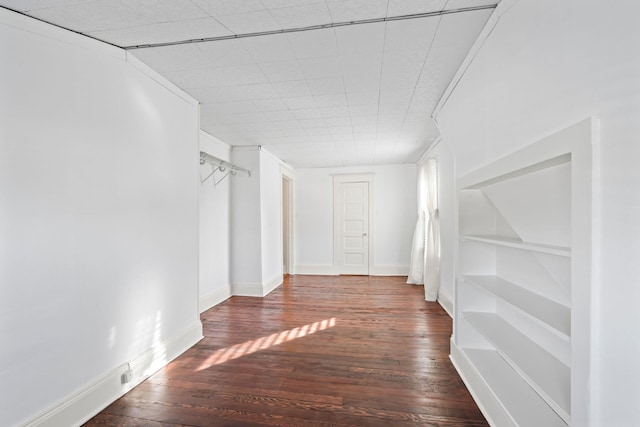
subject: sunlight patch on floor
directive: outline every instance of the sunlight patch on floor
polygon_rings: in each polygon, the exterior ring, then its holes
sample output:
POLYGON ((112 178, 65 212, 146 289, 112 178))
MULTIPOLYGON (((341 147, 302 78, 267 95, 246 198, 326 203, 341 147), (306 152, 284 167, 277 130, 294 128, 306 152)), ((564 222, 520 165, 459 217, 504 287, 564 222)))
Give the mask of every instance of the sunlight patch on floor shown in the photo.
POLYGON ((200 371, 216 365, 254 353, 295 339, 304 337, 330 328, 336 326, 336 318, 334 317, 292 329, 284 331, 232 346, 217 350, 200 365, 196 371, 200 371))

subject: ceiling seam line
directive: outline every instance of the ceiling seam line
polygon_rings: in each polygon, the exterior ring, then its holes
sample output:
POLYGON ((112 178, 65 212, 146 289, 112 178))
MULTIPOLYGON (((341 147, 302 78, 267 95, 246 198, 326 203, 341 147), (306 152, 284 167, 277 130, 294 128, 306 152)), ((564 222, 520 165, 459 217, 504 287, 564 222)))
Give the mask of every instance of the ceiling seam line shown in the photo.
POLYGON ((121 47, 126 50, 131 50, 173 46, 187 44, 210 42, 273 35, 317 30, 355 25, 405 20, 422 18, 435 17, 452 14, 477 11, 491 9, 495 9, 497 4, 462 8, 397 16, 368 19, 362 20, 348 21, 310 26, 249 33, 235 34, 224 36, 191 39, 169 42, 135 45, 125 46, 121 47))

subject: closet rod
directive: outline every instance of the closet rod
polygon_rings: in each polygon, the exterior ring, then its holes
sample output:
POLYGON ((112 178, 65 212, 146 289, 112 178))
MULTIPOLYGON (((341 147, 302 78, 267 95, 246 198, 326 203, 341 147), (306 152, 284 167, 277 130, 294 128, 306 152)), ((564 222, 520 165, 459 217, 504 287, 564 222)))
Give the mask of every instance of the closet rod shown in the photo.
POLYGON ((213 176, 216 171, 226 172, 222 178, 216 182, 216 184, 230 174, 235 175, 239 174, 242 175, 251 176, 251 171, 237 166, 233 164, 201 151, 200 154, 200 165, 211 164, 214 168, 211 174, 205 178, 200 182, 205 182, 209 177, 213 176))

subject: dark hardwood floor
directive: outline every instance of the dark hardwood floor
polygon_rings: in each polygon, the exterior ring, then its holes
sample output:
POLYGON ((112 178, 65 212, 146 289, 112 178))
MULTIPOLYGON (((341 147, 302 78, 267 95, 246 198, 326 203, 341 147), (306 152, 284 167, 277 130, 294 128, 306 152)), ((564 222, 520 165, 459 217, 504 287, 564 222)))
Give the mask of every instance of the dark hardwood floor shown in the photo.
POLYGON ((170 364, 108 407, 85 425, 92 426, 414 426, 488 426, 448 358, 452 321, 437 303, 424 302, 423 288, 405 284, 405 278, 353 276, 292 276, 285 279, 284 285, 265 298, 234 297, 202 314, 205 338, 170 364))

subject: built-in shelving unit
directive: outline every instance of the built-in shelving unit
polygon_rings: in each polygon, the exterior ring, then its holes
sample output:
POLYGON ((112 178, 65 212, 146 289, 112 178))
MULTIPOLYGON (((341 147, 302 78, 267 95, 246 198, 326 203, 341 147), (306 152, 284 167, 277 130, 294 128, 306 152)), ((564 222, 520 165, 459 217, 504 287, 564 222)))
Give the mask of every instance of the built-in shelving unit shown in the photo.
POLYGON ((589 344, 589 314, 591 237, 591 145, 594 121, 586 120, 488 165, 460 179, 458 183, 459 223, 458 275, 455 292, 454 333, 452 340, 452 360, 491 424, 495 426, 557 426, 582 425, 580 420, 588 419, 588 400, 585 392, 588 380, 589 354, 580 350, 589 344))

